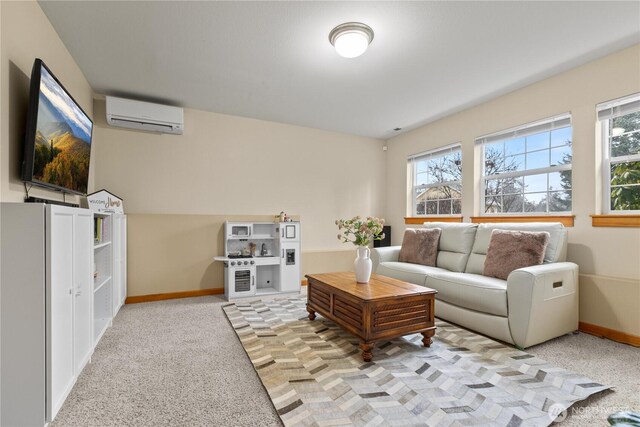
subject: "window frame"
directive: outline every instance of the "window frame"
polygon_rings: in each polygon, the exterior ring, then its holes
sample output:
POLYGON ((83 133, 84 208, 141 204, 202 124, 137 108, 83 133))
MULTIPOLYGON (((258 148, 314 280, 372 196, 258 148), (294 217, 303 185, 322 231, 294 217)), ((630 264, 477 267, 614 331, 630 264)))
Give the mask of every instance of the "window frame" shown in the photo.
MULTIPOLYGON (((528 194, 544 193, 547 197, 553 191, 549 191, 549 178, 548 174, 557 172, 572 171, 573 167, 573 129, 572 116, 570 112, 561 114, 517 126, 487 135, 476 138, 475 142, 481 146, 480 155, 481 164, 479 186, 479 199, 480 203, 479 210, 480 217, 520 216, 524 217, 573 215, 573 176, 572 174, 571 199, 571 209, 567 211, 549 211, 549 202, 547 198, 547 211, 528 212, 523 210, 515 212, 486 212, 486 182, 494 179, 516 178, 537 175, 547 174, 547 180, 546 191, 528 193, 523 189, 522 193, 523 198, 528 194), (557 165, 527 170, 526 165, 526 154, 547 151, 551 154, 551 150, 562 146, 549 146, 545 148, 528 151, 525 145, 525 150, 521 153, 525 158, 525 169, 521 171, 506 172, 485 176, 486 168, 486 146, 499 141, 503 142, 517 138, 561 129, 571 127, 571 148, 572 162, 568 164, 557 165), (568 120, 568 125, 561 125, 568 120), (555 127, 556 121, 561 124, 555 127), (534 130, 541 127, 539 131, 534 130)), ((506 196, 501 192, 500 197, 506 196)), ((555 190, 559 192, 567 190, 555 190)))
MULTIPOLYGON (((463 177, 462 166, 463 162, 462 145, 461 141, 448 145, 439 147, 428 151, 408 156, 407 160, 410 168, 409 176, 410 182, 410 188, 411 208, 410 217, 420 218, 437 217, 458 217, 462 215, 462 187, 463 177), (442 157, 448 154, 452 154, 459 151, 461 164, 460 181, 446 181, 429 184, 416 185, 416 174, 417 162, 423 158, 442 157), (417 214, 417 206, 415 193, 417 188, 424 189, 435 188, 449 186, 460 185, 460 213, 439 213, 430 214, 426 212, 426 206, 424 214, 417 214)), ((439 203, 442 200, 450 200, 453 211, 453 200, 459 200, 451 198, 449 199, 436 199, 439 203)), ((437 210, 439 211, 440 204, 438 203, 437 210)))
MULTIPOLYGON (((618 113, 613 112, 616 109, 640 101, 640 93, 635 94, 612 100, 602 104, 598 104, 596 109, 601 129, 600 139, 601 137, 602 161, 602 212, 606 215, 636 215, 640 214, 640 209, 636 210, 615 210, 611 209, 611 165, 614 164, 634 162, 640 162, 640 153, 631 155, 611 157, 610 146, 613 136, 610 131, 611 121, 616 118, 635 113, 640 111, 636 110, 622 111, 618 113), (610 111, 610 117, 600 118, 600 115, 608 110, 610 111)), ((626 133, 633 133, 640 132, 640 130, 637 130, 626 133)))

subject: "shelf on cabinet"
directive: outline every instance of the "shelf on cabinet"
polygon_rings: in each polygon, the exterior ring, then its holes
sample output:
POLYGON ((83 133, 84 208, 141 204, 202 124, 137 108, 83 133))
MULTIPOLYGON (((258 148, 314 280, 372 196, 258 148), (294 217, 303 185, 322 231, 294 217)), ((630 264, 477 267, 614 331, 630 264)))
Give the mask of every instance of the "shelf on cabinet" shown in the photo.
POLYGON ((111 280, 111 276, 108 276, 104 277, 98 277, 95 279, 94 280, 94 293, 96 292, 102 287, 110 280, 111 280))
POLYGON ((94 249, 98 249, 104 247, 105 247, 111 244, 111 241, 105 241, 107 242, 98 243, 94 243, 94 249))

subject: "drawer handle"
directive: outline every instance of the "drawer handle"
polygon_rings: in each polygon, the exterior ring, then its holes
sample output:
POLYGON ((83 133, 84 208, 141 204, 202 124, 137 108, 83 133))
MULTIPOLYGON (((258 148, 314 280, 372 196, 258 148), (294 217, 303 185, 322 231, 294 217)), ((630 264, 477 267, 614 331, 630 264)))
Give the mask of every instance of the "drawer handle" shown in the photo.
POLYGON ((553 289, 560 288, 563 286, 563 282, 561 281, 557 281, 559 282, 553 282, 553 289))

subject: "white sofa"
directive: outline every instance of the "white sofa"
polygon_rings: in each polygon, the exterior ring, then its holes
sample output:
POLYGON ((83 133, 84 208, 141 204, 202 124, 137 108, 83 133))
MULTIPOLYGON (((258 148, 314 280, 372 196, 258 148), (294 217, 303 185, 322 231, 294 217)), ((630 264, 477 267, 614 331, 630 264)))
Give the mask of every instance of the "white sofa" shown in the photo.
POLYGON ((578 326, 578 265, 566 261, 567 231, 561 223, 489 223, 481 224, 459 223, 425 223, 423 227, 441 229, 436 267, 398 262, 400 246, 376 248, 371 253, 376 274, 392 277, 437 290, 435 312, 437 317, 514 345, 522 349, 576 330, 578 326), (548 231, 550 238, 545 253, 543 264, 513 271, 506 281, 482 275, 491 232, 495 229, 526 231, 548 231))

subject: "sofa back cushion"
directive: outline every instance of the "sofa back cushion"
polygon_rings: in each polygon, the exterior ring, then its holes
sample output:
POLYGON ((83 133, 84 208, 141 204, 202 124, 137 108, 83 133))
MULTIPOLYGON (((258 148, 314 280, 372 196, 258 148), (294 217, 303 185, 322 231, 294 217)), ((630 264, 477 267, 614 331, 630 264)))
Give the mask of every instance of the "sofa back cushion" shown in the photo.
POLYGON ((549 239, 549 233, 545 231, 536 232, 494 229, 492 232, 488 249, 484 265, 484 275, 501 279, 506 280, 511 272, 518 269, 532 266, 542 264, 546 247, 549 239))
POLYGON ((400 262, 404 262, 435 267, 437 254, 438 243, 441 233, 440 229, 406 229, 398 259, 400 262))
POLYGON ((442 268, 455 272, 463 272, 473 245, 476 233, 477 224, 465 223, 425 222, 423 227, 428 229, 437 228, 441 230, 436 266, 442 268))
POLYGON ((466 265, 465 272, 475 274, 483 274, 485 260, 493 229, 524 231, 545 231, 549 233, 549 240, 545 251, 544 260, 545 263, 565 261, 566 255, 566 248, 567 232, 562 223, 486 223, 478 225, 474 243, 466 265))

